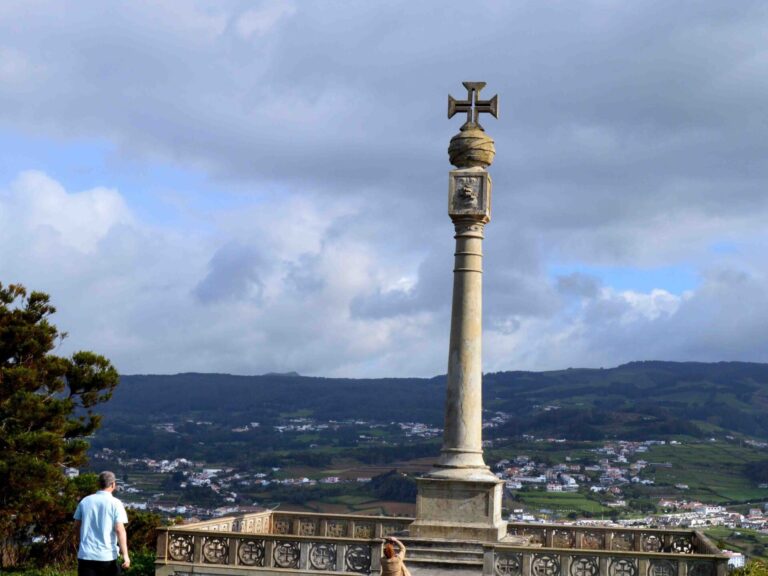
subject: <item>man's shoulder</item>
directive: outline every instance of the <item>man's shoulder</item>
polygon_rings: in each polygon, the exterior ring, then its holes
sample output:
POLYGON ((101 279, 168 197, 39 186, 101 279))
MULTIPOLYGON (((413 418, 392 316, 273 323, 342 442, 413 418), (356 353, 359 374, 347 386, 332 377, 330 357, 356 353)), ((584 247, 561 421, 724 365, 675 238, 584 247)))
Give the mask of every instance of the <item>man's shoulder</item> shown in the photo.
POLYGON ((80 504, 83 505, 88 505, 94 502, 95 499, 98 498, 99 493, 98 492, 86 496, 81 499, 80 504))
POLYGON ((103 491, 98 491, 87 496, 83 498, 80 502, 81 505, 88 506, 97 506, 102 505, 109 502, 113 499, 110 494, 103 491))

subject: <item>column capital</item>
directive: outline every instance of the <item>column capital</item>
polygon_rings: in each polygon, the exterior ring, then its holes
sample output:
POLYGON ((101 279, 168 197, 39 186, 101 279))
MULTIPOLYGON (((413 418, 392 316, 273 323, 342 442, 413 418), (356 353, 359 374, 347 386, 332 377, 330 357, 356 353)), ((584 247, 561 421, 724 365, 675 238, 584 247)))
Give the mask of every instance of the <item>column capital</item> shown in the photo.
POLYGON ((484 238, 484 230, 486 222, 481 219, 465 218, 452 218, 455 230, 454 238, 465 237, 484 238))

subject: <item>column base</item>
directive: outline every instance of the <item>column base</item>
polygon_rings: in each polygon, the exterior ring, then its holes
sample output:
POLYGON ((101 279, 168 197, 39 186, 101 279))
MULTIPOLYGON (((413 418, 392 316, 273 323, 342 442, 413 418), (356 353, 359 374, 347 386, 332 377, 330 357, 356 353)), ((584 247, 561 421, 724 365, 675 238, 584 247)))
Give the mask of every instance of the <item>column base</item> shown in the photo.
POLYGON ((410 535, 417 538, 431 538, 493 542, 497 542, 506 535, 507 525, 501 518, 502 482, 487 470, 445 470, 455 476, 459 472, 468 477, 460 478, 443 478, 435 476, 441 471, 416 480, 418 487, 416 520, 410 525, 410 535))

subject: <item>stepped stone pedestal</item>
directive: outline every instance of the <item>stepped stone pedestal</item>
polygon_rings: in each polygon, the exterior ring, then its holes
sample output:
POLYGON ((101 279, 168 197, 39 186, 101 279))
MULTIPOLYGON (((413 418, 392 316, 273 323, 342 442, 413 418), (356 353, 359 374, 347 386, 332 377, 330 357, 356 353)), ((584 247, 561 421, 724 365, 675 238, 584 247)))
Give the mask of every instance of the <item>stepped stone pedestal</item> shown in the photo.
POLYGON ((480 475, 474 480, 464 478, 459 480, 428 477, 418 479, 418 488, 416 521, 410 526, 410 535, 419 538, 434 538, 484 542, 497 542, 505 536, 507 527, 501 516, 502 482, 494 477, 480 475))

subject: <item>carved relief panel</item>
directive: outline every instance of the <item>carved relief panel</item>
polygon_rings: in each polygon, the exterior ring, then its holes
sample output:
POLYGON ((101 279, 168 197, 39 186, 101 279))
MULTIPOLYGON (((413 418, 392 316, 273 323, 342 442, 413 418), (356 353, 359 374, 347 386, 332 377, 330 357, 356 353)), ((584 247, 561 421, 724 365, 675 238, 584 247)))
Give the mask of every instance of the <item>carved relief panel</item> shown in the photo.
POLYGON ((471 170, 455 170, 450 172, 449 189, 449 216, 477 216, 486 220, 490 219, 491 181, 488 172, 471 170))

